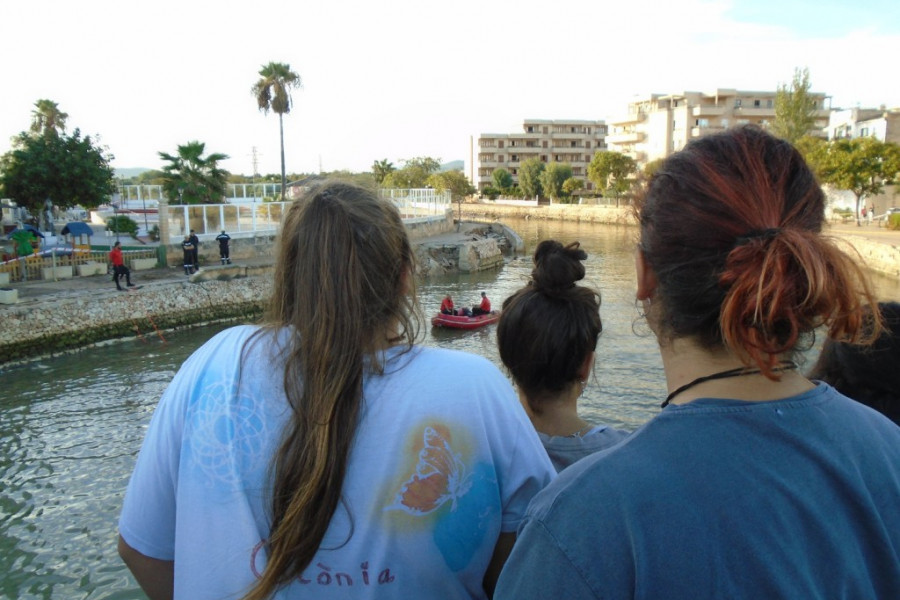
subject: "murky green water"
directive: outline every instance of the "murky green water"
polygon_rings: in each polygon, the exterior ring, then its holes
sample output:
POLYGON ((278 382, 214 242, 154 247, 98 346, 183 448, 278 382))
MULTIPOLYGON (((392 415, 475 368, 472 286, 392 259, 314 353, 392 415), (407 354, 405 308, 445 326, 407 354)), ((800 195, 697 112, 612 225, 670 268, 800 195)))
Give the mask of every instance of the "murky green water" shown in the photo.
MULTIPOLYGON (((127 480, 156 401, 179 366, 189 354, 222 326, 167 333, 167 344, 154 336, 92 349, 74 355, 37 362, 0 373, 0 598, 43 599, 127 599, 144 597, 115 552, 116 523, 127 480)), ((587 417, 631 429, 655 415, 664 392, 663 378, 653 338, 638 319, 634 303, 633 250, 634 229, 531 220, 510 223, 525 239, 530 253, 538 239, 580 240, 589 253, 587 284, 601 290, 604 328, 594 374, 581 404, 587 417)), ((483 289, 497 306, 525 281, 532 266, 527 255, 493 272, 433 279, 418 289, 427 316, 436 311, 442 296, 449 291, 458 305, 476 304, 483 289)), ((424 329, 422 343, 480 353, 499 364, 495 347, 495 326, 473 332, 424 329)), ((877 287, 885 298, 900 298, 900 283, 879 277, 877 287)))

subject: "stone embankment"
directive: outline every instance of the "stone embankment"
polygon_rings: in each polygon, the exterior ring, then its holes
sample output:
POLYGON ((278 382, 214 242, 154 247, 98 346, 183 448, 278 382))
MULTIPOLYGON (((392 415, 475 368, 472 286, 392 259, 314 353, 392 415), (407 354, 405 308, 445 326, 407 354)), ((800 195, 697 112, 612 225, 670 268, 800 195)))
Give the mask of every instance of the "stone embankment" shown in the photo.
POLYGON ((461 207, 462 219, 499 221, 512 218, 556 220, 618 225, 635 225, 636 221, 631 208, 602 205, 585 205, 563 204, 532 206, 522 206, 482 203, 464 203, 461 207))
MULTIPOLYGON (((29 302, 3 307, 3 325, 0 331, 0 365, 40 356, 52 355, 88 346, 104 340, 157 335, 162 332, 187 326, 230 319, 251 320, 262 314, 264 300, 270 296, 272 281, 267 277, 252 276, 223 280, 162 282, 146 284, 140 290, 121 293, 107 286, 106 290, 45 299, 35 303, 29 302)), ((96 276, 107 283, 108 276, 96 276)))

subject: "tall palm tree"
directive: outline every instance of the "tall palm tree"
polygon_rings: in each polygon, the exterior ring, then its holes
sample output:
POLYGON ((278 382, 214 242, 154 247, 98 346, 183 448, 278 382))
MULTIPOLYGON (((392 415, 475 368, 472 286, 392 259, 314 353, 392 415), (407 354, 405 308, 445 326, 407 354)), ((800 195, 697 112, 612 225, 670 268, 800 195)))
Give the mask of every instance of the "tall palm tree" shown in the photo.
POLYGON ((176 156, 162 152, 158 153, 161 158, 169 163, 162 168, 163 178, 163 189, 170 201, 177 201, 189 204, 221 202, 225 192, 228 172, 218 167, 218 162, 230 158, 224 153, 211 153, 204 158, 205 144, 198 141, 193 141, 178 146, 176 156))
POLYGON ((56 136, 60 133, 65 131, 68 114, 60 110, 57 103, 48 99, 39 99, 35 104, 35 108, 32 112, 32 122, 30 128, 32 132, 44 135, 45 137, 56 136))
POLYGON ((290 64, 271 62, 261 67, 259 72, 260 78, 253 86, 251 90, 257 101, 258 108, 266 114, 271 110, 279 115, 281 162, 281 198, 284 202, 286 182, 283 131, 283 115, 290 112, 292 103, 290 90, 294 88, 302 89, 301 77, 290 69, 290 64))
POLYGON ((387 176, 391 173, 395 171, 394 165, 386 159, 374 161, 372 168, 373 174, 376 180, 379 184, 382 184, 387 176))

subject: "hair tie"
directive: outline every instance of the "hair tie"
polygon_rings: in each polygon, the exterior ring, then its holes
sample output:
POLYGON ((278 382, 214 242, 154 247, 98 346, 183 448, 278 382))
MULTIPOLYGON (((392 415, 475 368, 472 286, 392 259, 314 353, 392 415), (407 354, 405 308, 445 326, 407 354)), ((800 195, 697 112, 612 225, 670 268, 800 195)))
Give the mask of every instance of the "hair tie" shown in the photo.
POLYGON ((770 240, 782 232, 781 228, 767 228, 767 229, 751 231, 743 236, 737 238, 735 246, 741 246, 756 240, 770 240))

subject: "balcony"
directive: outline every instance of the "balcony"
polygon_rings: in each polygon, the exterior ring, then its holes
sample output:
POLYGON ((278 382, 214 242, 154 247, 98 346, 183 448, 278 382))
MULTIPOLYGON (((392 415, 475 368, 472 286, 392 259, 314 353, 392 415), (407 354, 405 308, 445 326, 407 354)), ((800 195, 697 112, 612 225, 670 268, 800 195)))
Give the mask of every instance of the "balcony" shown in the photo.
POLYGON ((707 105, 705 106, 695 106, 692 110, 692 116, 697 117, 721 117, 726 113, 727 107, 707 105))
POLYGON ((646 113, 640 112, 634 112, 620 118, 611 120, 608 125, 616 126, 620 126, 640 123, 646 120, 646 113))
POLYGON ((606 144, 617 144, 617 145, 638 143, 644 141, 646 133, 637 131, 638 132, 627 132, 611 134, 607 135, 606 140, 606 144))
POLYGON ((692 127, 690 135, 694 138, 703 136, 718 132, 723 130, 726 128, 721 125, 708 125, 704 126, 700 126, 692 127))
POLYGON ((737 118, 775 118, 775 111, 774 107, 770 108, 760 107, 735 107, 733 115, 737 118))

